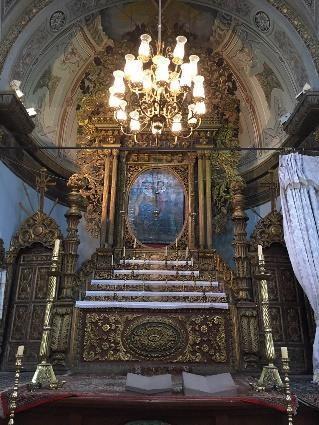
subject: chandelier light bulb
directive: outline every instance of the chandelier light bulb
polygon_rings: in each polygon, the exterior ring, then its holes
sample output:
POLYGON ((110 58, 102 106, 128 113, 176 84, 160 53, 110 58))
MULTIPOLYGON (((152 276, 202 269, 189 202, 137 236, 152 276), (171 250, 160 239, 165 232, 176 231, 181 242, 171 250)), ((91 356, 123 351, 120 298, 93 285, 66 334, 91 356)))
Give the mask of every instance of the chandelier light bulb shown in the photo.
POLYGON ((120 107, 122 110, 126 110, 125 109, 127 105, 127 101, 123 100, 121 100, 120 103, 120 107))
POLYGON ((191 70, 192 78, 193 78, 197 75, 198 71, 198 67, 199 57, 196 55, 190 55, 189 58, 189 62, 191 66, 190 68, 191 70))
POLYGON ((124 95, 125 91, 125 84, 123 79, 124 77, 124 72, 120 70, 117 70, 113 72, 114 80, 113 86, 114 88, 114 94, 116 95, 120 95, 120 96, 124 95))
POLYGON ((121 99, 115 94, 115 90, 116 90, 114 86, 111 86, 109 89, 110 95, 109 99, 109 103, 108 103, 111 108, 119 108, 121 103, 121 99))
POLYGON ((189 109, 188 116, 188 124, 192 127, 196 126, 197 124, 197 119, 194 114, 195 114, 194 112, 195 108, 195 104, 192 104, 188 106, 188 111, 189 109))
POLYGON ((192 80, 191 65, 190 63, 185 63, 181 65, 182 75, 181 73, 180 84, 183 87, 191 87, 192 80))
POLYGON ((146 63, 150 58, 151 52, 150 43, 152 39, 150 35, 146 34, 142 34, 140 38, 141 39, 141 43, 139 47, 138 54, 140 56, 138 56, 142 61, 146 63))
POLYGON ((176 76, 172 78, 170 85, 170 89, 171 93, 175 95, 179 93, 181 89, 179 80, 177 74, 176 76))
POLYGON ((142 61, 138 59, 134 59, 131 63, 130 67, 131 65, 132 72, 130 76, 130 79, 133 85, 134 84, 138 85, 142 84, 143 78, 143 63, 142 61))
POLYGON ((135 56, 132 54, 126 54, 125 57, 126 62, 124 67, 124 71, 125 77, 126 78, 129 80, 131 79, 131 76, 133 72, 132 63, 135 59, 135 56))
POLYGON ((204 101, 198 101, 200 102, 196 102, 194 110, 195 115, 199 115, 197 116, 204 115, 206 112, 206 106, 204 101))
POLYGON ((151 90, 153 86, 152 77, 152 73, 150 69, 146 69, 148 70, 144 70, 143 79, 143 89, 147 92, 151 90))
POLYGON ((120 122, 124 122, 127 121, 127 115, 126 111, 122 109, 117 109, 119 110, 116 110, 115 114, 116 120, 120 122))
POLYGON ((138 111, 132 111, 130 114, 130 119, 131 117, 130 124, 130 130, 134 133, 136 133, 140 131, 139 113, 138 111))
POLYGON ((181 114, 176 114, 173 118, 172 127, 171 129, 174 134, 179 133, 180 133, 182 129, 182 125, 181 122, 182 118, 181 114))
POLYGON ((162 56, 160 56, 157 62, 156 75, 156 80, 159 82, 163 83, 167 83, 169 80, 169 71, 168 66, 169 68, 170 61, 169 59, 162 56))
POLYGON ((173 52, 173 63, 179 65, 183 63, 184 56, 185 52, 185 45, 187 41, 187 38, 184 36, 177 36, 176 38, 176 42, 177 42, 173 52))
POLYGON ((204 84, 204 77, 199 75, 198 75, 193 78, 194 83, 193 92, 193 97, 197 99, 204 99, 205 97, 205 92, 203 82, 204 84))

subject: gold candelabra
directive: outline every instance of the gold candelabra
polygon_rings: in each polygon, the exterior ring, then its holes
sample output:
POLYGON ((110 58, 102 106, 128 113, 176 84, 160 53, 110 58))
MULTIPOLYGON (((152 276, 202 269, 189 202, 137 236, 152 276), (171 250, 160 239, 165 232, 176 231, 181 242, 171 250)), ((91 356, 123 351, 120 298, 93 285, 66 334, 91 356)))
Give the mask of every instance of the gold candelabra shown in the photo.
POLYGON ((294 410, 293 409, 291 392, 289 376, 290 367, 289 366, 289 360, 287 347, 281 347, 281 354, 282 366, 284 377, 284 388, 286 397, 287 405, 288 425, 293 425, 293 414, 294 410))
POLYGON ((256 389, 260 391, 275 388, 282 388, 283 384, 277 367, 274 364, 275 357, 275 352, 273 339, 269 309, 269 303, 267 279, 270 275, 266 273, 265 264, 262 248, 259 244, 258 246, 258 265, 259 271, 256 277, 259 280, 261 309, 265 343, 265 352, 268 365, 264 366, 260 377, 258 381, 256 389))
POLYGON ((57 290, 57 275, 59 264, 60 245, 61 241, 57 239, 55 242, 52 256, 52 260, 48 288, 47 299, 44 320, 43 331, 41 341, 39 354, 40 362, 37 366, 30 385, 32 389, 41 388, 56 389, 60 387, 64 384, 64 381, 61 382, 57 380, 52 366, 49 361, 50 351, 50 342, 53 308, 57 290))
POLYGON ((20 375, 21 370, 22 366, 22 362, 24 350, 24 346, 19 346, 16 354, 15 371, 15 375, 13 391, 10 397, 9 406, 9 413, 10 411, 8 425, 14 425, 15 413, 15 412, 17 405, 18 390, 20 375))

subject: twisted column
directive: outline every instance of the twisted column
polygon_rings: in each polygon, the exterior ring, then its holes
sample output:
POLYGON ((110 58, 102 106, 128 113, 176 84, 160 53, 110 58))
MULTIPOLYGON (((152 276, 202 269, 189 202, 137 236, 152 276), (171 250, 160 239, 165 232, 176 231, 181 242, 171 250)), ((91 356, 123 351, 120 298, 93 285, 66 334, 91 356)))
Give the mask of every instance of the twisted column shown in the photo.
POLYGON ((212 207, 211 184, 211 167, 210 156, 208 152, 206 152, 205 155, 206 177, 206 227, 207 243, 207 247, 208 249, 212 249, 212 207))
POLYGON ((104 169, 104 176, 103 191, 102 202, 101 223, 101 227, 100 246, 101 248, 105 246, 106 243, 107 245, 107 214, 108 210, 109 192, 110 170, 111 153, 107 150, 106 155, 104 169))
POLYGON ((194 167, 195 159, 194 155, 190 155, 190 162, 188 167, 189 169, 189 191, 188 208, 188 212, 189 216, 188 221, 189 237, 188 244, 190 249, 194 249, 195 247, 195 225, 194 214, 195 216, 194 207, 195 209, 194 200, 195 192, 194 183, 195 179, 194 172, 194 167))
POLYGON ((199 233, 200 249, 204 249, 206 240, 205 235, 206 231, 205 226, 205 209, 204 186, 204 175, 203 158, 203 154, 199 154, 198 157, 198 181, 199 203, 199 233))
POLYGON ((108 241, 109 247, 113 247, 114 235, 115 213, 115 207, 117 188, 117 176, 119 149, 114 149, 112 153, 113 155, 112 165, 111 190, 110 204, 109 223, 109 230, 108 241))

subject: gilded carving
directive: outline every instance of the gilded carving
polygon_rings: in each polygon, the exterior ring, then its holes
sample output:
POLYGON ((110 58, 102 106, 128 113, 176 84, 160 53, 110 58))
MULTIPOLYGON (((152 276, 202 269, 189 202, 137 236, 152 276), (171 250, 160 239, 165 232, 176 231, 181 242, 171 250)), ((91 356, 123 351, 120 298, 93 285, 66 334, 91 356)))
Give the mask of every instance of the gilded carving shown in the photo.
POLYGON ((26 247, 30 246, 35 243, 39 243, 44 246, 52 248, 55 240, 56 239, 62 239, 62 235, 59 228, 53 219, 43 212, 37 211, 23 222, 18 231, 11 241, 10 249, 7 254, 7 260, 9 264, 14 260, 19 250, 26 247))
POLYGON ((156 313, 146 316, 136 313, 106 313, 89 311, 84 313, 84 332, 82 354, 83 360, 88 362, 97 361, 159 360, 168 360, 172 362, 190 362, 194 363, 207 362, 225 363, 230 361, 229 349, 226 342, 228 331, 226 323, 228 314, 188 314, 174 313, 168 317, 156 313))
POLYGON ((171 318, 153 316, 149 318, 145 317, 135 318, 124 328, 122 336, 123 345, 126 350, 134 356, 141 358, 150 360, 170 358, 185 349, 187 344, 187 334, 185 329, 182 324, 170 319, 171 318))
POLYGON ((31 294, 33 281, 33 269, 28 267, 22 267, 21 266, 18 280, 17 299, 18 300, 28 300, 31 298, 31 294))
POLYGON ((257 250, 257 245, 259 244, 263 246, 264 248, 269 246, 274 243, 285 244, 284 239, 282 220, 282 214, 277 211, 272 211, 257 223, 257 224, 251 238, 251 245, 253 249, 257 250))
POLYGON ((50 343, 51 345, 51 353, 52 361, 56 364, 60 364, 65 365, 65 355, 70 343, 69 340, 70 331, 72 320, 72 314, 73 310, 72 306, 59 306, 55 308, 52 322, 51 337, 50 343))
POLYGON ((242 311, 240 315, 242 333, 242 337, 241 341, 243 350, 246 353, 257 353, 259 345, 259 332, 258 325, 257 310, 249 310, 247 311, 242 311))

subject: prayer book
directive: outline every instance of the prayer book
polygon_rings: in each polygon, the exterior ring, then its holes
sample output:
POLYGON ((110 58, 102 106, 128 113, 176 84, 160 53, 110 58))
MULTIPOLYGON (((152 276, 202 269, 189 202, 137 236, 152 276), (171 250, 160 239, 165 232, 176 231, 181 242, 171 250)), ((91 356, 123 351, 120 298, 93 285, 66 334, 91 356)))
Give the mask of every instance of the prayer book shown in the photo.
POLYGON ((205 376, 199 375, 183 372, 183 380, 184 394, 187 395, 229 395, 236 395, 237 393, 238 387, 235 383, 232 377, 229 373, 224 373, 215 375, 205 376))
POLYGON ((170 374, 157 375, 151 376, 146 376, 130 373, 128 372, 126 382, 126 390, 146 394, 153 394, 166 392, 170 392, 172 389, 172 378, 170 374))

